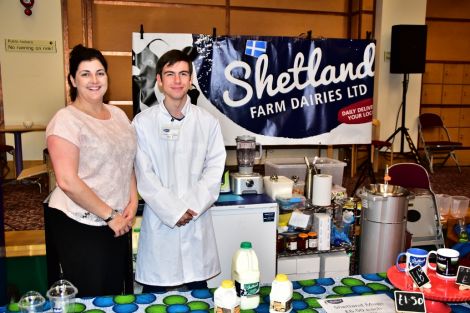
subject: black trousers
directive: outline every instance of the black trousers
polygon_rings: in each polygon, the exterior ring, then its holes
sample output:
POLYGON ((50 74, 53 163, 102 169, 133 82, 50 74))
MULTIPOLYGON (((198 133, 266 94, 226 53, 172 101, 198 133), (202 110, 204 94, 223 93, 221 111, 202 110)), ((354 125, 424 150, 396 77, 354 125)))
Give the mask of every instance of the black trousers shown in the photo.
POLYGON ((49 286, 61 278, 66 279, 76 286, 80 297, 124 294, 133 288, 129 289, 127 276, 132 273, 130 248, 130 233, 116 238, 113 231, 107 226, 92 226, 80 223, 70 218, 61 211, 50 207, 45 204, 44 210, 48 280, 49 286))

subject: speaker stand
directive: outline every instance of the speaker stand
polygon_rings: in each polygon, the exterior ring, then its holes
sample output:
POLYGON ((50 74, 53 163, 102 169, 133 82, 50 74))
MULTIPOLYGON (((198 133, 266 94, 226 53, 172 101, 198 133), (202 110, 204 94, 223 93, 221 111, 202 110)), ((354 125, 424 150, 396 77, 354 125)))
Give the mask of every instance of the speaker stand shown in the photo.
POLYGON ((403 88, 402 95, 402 99, 401 126, 394 131, 386 140, 386 142, 390 142, 397 134, 401 134, 400 150, 399 154, 404 155, 404 142, 406 138, 410 152, 413 156, 417 164, 421 164, 421 160, 418 153, 417 149, 414 144, 410 135, 409 136, 408 128, 405 127, 406 113, 406 99, 409 80, 409 74, 404 72, 404 76, 402 84, 403 88))

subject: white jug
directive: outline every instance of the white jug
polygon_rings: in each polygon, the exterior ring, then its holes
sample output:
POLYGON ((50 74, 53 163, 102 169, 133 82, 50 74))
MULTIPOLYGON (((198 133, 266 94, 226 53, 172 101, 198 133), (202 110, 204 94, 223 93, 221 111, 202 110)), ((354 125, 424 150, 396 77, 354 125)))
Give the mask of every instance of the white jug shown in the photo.
POLYGON ((255 252, 252 247, 251 242, 242 242, 239 248, 232 259, 232 278, 235 282, 235 286, 237 295, 240 299, 240 306, 242 310, 254 309, 258 306, 260 301, 259 292, 260 271, 259 270, 258 259, 255 252))
POLYGON ((293 287, 292 282, 289 281, 287 275, 283 274, 278 274, 275 278, 272 283, 270 295, 270 305, 269 309, 270 313, 289 313, 292 309, 292 305, 293 287))
POLYGON ((240 313, 240 301, 237 295, 233 281, 229 280, 223 280, 220 287, 217 288, 214 293, 214 313, 240 313))

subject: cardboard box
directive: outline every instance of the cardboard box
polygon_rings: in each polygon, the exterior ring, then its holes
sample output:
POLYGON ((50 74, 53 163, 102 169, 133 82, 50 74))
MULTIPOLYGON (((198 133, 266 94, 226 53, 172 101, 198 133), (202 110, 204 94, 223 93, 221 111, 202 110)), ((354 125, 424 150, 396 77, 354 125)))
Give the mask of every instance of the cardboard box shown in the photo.
POLYGON ((319 273, 317 271, 316 273, 312 273, 296 274, 289 274, 288 277, 290 281, 296 281, 305 280, 316 279, 320 277, 319 273))
POLYGON ((297 261, 295 257, 284 257, 282 258, 278 258, 277 261, 277 273, 290 274, 296 274, 297 272, 297 261))
POLYGON ((321 251, 325 251, 330 250, 330 246, 331 224, 331 220, 330 216, 326 213, 315 213, 313 216, 313 229, 317 234, 318 238, 318 242, 317 249, 321 251))
POLYGON ((319 273, 320 271, 320 256, 316 255, 305 255, 301 256, 297 256, 297 274, 315 273, 319 273))
POLYGON ((324 278, 329 278, 342 277, 346 277, 350 275, 349 270, 347 271, 341 271, 335 272, 337 271, 327 272, 320 272, 320 273, 319 277, 324 278))
MULTIPOLYGON (((343 251, 338 252, 326 253, 319 255, 321 256, 320 269, 320 274, 325 273, 323 274, 334 272, 343 272, 347 271, 349 274, 350 259, 349 255, 343 251)), ((323 277, 328 277, 327 275, 323 277)))

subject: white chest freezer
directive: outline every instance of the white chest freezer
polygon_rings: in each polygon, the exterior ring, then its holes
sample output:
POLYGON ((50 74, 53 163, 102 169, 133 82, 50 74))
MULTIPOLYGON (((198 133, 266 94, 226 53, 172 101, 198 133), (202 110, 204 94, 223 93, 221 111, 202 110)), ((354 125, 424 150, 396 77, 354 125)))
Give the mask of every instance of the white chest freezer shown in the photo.
POLYGON ((218 253, 221 266, 221 273, 208 281, 208 287, 213 288, 218 287, 223 279, 231 279, 231 265, 232 257, 240 246, 240 243, 244 241, 250 241, 258 257, 260 272, 260 283, 272 283, 276 273, 276 233, 278 218, 278 204, 265 194, 257 195, 245 195, 221 194, 218 200, 210 210, 212 216, 217 245, 218 253))

